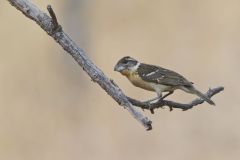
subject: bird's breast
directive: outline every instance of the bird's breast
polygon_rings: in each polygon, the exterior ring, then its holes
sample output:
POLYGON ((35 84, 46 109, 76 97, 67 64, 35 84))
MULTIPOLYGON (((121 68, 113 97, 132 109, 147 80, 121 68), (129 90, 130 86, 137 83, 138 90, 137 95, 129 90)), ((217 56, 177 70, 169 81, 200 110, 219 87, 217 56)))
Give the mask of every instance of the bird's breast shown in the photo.
POLYGON ((152 83, 149 83, 145 81, 144 81, 135 73, 130 73, 127 75, 126 76, 129 80, 134 86, 142 88, 146 90, 153 91, 155 91, 154 87, 150 84, 152 83))
POLYGON ((150 82, 145 81, 141 79, 137 73, 138 72, 133 72, 126 71, 122 72, 123 76, 124 74, 134 86, 139 87, 146 90, 160 92, 164 92, 174 90, 174 88, 170 86, 159 84, 157 84, 150 82))

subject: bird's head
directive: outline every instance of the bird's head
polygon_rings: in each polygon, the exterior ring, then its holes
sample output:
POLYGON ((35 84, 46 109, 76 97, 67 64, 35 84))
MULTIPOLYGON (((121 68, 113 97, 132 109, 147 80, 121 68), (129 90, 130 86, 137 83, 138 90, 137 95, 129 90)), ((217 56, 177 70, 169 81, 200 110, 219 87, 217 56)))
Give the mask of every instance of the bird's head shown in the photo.
POLYGON ((135 59, 128 56, 121 58, 117 63, 114 68, 114 71, 117 71, 123 74, 126 74, 128 72, 135 71, 138 67, 140 63, 135 59))

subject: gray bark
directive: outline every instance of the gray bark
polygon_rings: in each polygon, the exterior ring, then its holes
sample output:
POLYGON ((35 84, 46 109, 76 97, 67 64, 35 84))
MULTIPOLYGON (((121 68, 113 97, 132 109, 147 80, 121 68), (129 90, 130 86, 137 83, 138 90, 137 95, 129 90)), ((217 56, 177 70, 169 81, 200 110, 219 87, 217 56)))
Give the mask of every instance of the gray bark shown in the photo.
POLYGON ((147 130, 152 130, 151 122, 148 118, 144 116, 130 103, 125 95, 119 87, 112 81, 91 61, 83 50, 75 44, 75 43, 61 28, 57 23, 56 19, 51 14, 51 19, 47 14, 42 11, 36 6, 27 0, 8 0, 10 4, 19 10, 27 17, 31 19, 37 23, 44 31, 46 31, 49 36, 53 37, 56 42, 68 53, 74 58, 74 59, 91 78, 91 79, 102 87, 117 103, 127 109, 135 119, 139 121, 147 130))

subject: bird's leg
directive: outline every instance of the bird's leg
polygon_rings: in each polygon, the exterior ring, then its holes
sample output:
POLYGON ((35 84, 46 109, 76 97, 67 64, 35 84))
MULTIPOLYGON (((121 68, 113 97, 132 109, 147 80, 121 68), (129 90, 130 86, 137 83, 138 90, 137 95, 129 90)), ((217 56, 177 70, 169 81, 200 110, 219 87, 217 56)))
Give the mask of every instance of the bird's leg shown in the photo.
POLYGON ((157 93, 158 96, 154 98, 143 102, 144 103, 150 103, 156 100, 160 101, 167 97, 168 96, 172 94, 173 94, 174 91, 169 91, 168 93, 163 96, 162 97, 162 93, 157 93))
POLYGON ((155 98, 142 102, 145 103, 150 103, 156 100, 157 100, 161 99, 159 97, 155 97, 155 98))
MULTIPOLYGON (((172 94, 173 94, 174 91, 170 91, 162 97, 161 98, 159 101, 160 102, 161 101, 168 96, 172 94)), ((173 109, 170 105, 169 108, 171 112, 173 109)))
POLYGON ((143 102, 144 103, 150 103, 156 100, 160 101, 158 100, 160 100, 162 96, 162 92, 157 92, 157 97, 154 98, 143 102))
POLYGON ((147 101, 142 102, 145 103, 148 105, 148 106, 151 113, 154 114, 154 109, 151 105, 151 102, 158 100, 158 101, 161 100, 162 94, 161 92, 157 92, 157 94, 158 96, 154 98, 147 101))
POLYGON ((148 106, 149 104, 149 109, 152 114, 154 114, 154 109, 151 105, 151 101, 152 102, 156 100, 158 100, 158 102, 162 100, 162 92, 157 92, 157 95, 159 95, 155 98, 148 101, 147 102, 148 106))
MULTIPOLYGON (((156 101, 154 100, 159 100, 156 102, 161 102, 163 99, 172 94, 173 94, 174 91, 169 91, 168 93, 163 96, 162 97, 162 92, 158 92, 157 94, 158 96, 154 98, 144 102, 145 104, 146 102, 149 106, 149 109, 152 114, 154 114, 154 108, 151 107, 151 102, 156 101)), ((171 106, 170 108, 170 112, 172 110, 171 106)))
POLYGON ((168 93, 164 95, 161 99, 162 100, 168 96, 172 94, 173 94, 174 91, 169 91, 168 93))

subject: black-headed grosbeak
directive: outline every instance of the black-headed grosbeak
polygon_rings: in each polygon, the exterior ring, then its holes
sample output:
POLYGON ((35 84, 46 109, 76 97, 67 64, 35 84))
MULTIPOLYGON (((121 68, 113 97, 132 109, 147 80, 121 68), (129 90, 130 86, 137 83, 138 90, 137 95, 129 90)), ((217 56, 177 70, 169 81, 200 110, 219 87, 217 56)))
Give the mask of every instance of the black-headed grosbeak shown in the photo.
POLYGON ((153 91, 157 93, 157 97, 149 101, 149 102, 155 100, 161 100, 167 96, 173 93, 175 89, 180 89, 188 93, 194 94, 198 96, 207 102, 212 105, 215 105, 213 101, 195 88, 193 85, 193 83, 189 81, 181 75, 175 72, 158 66, 141 63, 139 62, 135 59, 128 56, 126 56, 119 60, 117 64, 115 65, 114 70, 119 72, 123 75, 127 77, 133 85, 142 88, 146 90, 153 91), (162 96, 162 92, 168 92, 166 95, 162 96))

